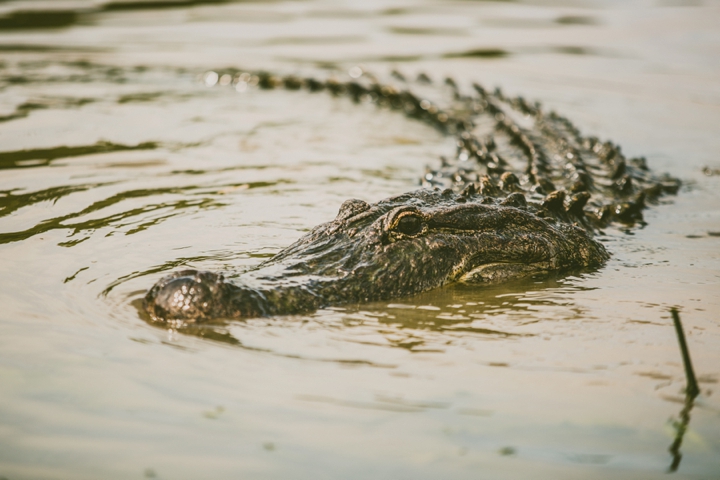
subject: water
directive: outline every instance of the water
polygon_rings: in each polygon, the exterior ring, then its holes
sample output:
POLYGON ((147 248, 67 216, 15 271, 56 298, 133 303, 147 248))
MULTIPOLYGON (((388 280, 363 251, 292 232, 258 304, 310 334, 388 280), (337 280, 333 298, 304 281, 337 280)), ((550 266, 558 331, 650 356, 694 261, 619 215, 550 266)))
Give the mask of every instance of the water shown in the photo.
POLYGON ((474 478, 659 478, 679 459, 675 477, 706 479, 720 476, 720 324, 720 175, 705 175, 719 169, 720 79, 720 5, 716 2, 480 2, 336 2, 310 0, 301 2, 176 2, 171 9, 116 1, 13 1, 0 3, 0 266, 0 478, 474 478), (627 156, 645 155, 654 171, 667 171, 685 182, 679 194, 646 211, 647 226, 629 231, 609 230, 604 240, 614 257, 598 272, 484 288, 451 287, 414 297, 298 316, 258 319, 180 332, 148 325, 137 308, 145 290, 165 273, 183 265, 235 274, 272 255, 315 225, 334 217, 342 200, 354 197, 373 201, 415 188, 424 168, 452 150, 452 142, 427 127, 393 113, 319 94, 233 90, 231 85, 204 86, 202 73, 241 67, 294 73, 341 74, 358 65, 381 76, 395 68, 411 76, 424 71, 437 81, 448 75, 536 100, 572 119, 583 131, 619 142, 627 156), (667 451, 678 435, 686 379, 668 308, 680 308, 701 389, 677 458, 667 451))

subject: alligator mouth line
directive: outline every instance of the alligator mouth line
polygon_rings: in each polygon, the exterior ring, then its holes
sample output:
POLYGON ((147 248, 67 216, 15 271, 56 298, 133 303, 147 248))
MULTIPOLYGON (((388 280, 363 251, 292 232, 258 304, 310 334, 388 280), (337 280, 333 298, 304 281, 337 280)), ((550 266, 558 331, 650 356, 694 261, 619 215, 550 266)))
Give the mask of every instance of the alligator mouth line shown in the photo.
POLYGON ((549 273, 552 269, 550 262, 517 263, 518 262, 493 262, 478 266, 460 275, 456 282, 471 285, 501 283, 513 279, 518 279, 527 277, 533 275, 549 273))

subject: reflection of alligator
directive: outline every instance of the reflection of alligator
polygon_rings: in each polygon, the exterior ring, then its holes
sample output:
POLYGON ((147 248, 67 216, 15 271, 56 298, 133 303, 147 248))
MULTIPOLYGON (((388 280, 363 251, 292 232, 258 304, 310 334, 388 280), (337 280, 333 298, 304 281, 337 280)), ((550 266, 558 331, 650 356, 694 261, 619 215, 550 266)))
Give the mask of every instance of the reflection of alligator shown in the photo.
MULTIPOLYGON (((545 114, 521 98, 506 98, 499 90, 491 93, 475 84, 471 95, 465 94, 451 79, 434 92, 450 93, 444 104, 430 101, 399 87, 378 84, 369 74, 348 82, 278 77, 263 73, 226 73, 239 91, 249 87, 321 90, 400 111, 457 138, 457 147, 453 160, 443 159, 442 166, 423 175, 424 188, 372 204, 359 200, 346 200, 335 220, 319 226, 268 261, 243 274, 237 283, 226 282, 220 274, 190 270, 179 271, 161 280, 146 294, 145 307, 155 320, 197 321, 217 317, 235 318, 305 312, 324 306, 393 298, 425 291, 452 282, 491 283, 545 272, 598 267, 609 257, 603 246, 592 238, 592 233, 614 221, 629 225, 642 220, 642 208, 662 194, 678 190, 678 180, 651 175, 642 158, 626 159, 616 145, 581 135, 569 121, 553 113, 545 114)), ((399 85, 405 80, 396 73, 399 85)), ((208 76, 213 84, 218 75, 208 76)))

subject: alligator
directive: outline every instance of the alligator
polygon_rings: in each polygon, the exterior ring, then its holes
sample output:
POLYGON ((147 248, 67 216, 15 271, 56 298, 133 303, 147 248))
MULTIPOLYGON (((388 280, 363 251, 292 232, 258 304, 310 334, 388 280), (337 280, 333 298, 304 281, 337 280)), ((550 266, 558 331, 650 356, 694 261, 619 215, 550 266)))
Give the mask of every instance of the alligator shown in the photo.
MULTIPOLYGON (((405 297, 456 282, 478 285, 496 283, 533 275, 600 268, 610 256, 595 236, 613 223, 626 228, 643 223, 642 210, 663 195, 677 193, 679 180, 650 172, 644 158, 626 158, 618 145, 582 134, 569 120, 521 97, 506 97, 499 88, 489 92, 477 83, 462 88, 451 77, 438 87, 424 73, 411 81, 395 70, 389 82, 381 82, 371 74, 354 71, 348 79, 283 76, 265 72, 231 71, 223 74, 239 92, 249 88, 317 91, 401 112, 408 118, 418 120, 454 138, 457 144, 452 157, 442 157, 439 167, 425 170, 419 189, 373 203, 352 199, 343 202, 335 219, 319 226, 268 260, 229 282, 221 273, 184 269, 159 280, 146 294, 143 305, 153 321, 185 324, 215 319, 235 319, 311 312, 323 307, 405 297), (414 92, 430 89, 435 100, 414 92)), ((212 72, 212 84, 219 76, 212 72)))

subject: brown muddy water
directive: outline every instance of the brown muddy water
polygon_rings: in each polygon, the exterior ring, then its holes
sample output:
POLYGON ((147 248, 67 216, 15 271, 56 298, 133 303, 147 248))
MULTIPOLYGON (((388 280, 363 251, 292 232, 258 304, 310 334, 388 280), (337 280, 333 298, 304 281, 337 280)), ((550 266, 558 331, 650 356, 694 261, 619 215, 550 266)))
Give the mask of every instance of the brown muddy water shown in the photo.
POLYGON ((28 1, 0 2, 0 419, 0 475, 1 479, 193 478, 314 479, 720 478, 720 3, 707 1, 381 1, 216 2, 28 1), (356 66, 385 76, 392 70, 479 83, 538 101, 573 120, 583 132, 618 142, 628 156, 646 155, 651 168, 683 179, 681 192, 646 211, 647 226, 608 230, 602 239, 614 257, 597 272, 483 288, 451 287, 396 301, 323 310, 309 315, 258 319, 184 332, 147 324, 136 307, 145 290, 166 273, 182 266, 236 273, 274 254, 313 226, 333 218, 342 200, 354 197, 372 201, 416 188, 425 167, 453 149, 452 140, 397 114, 322 94, 234 89, 230 78, 203 74, 241 67, 291 73, 344 75, 356 66), (679 307, 701 391, 692 408, 684 410, 685 375, 669 308, 679 307))

